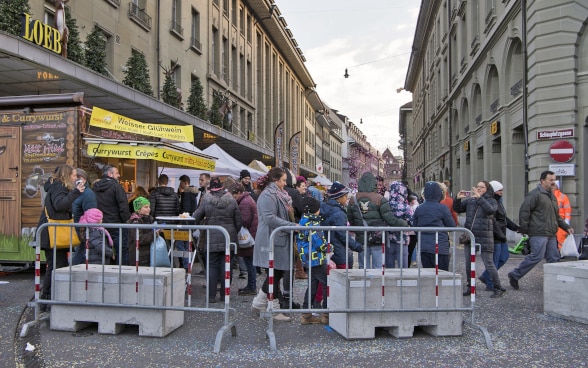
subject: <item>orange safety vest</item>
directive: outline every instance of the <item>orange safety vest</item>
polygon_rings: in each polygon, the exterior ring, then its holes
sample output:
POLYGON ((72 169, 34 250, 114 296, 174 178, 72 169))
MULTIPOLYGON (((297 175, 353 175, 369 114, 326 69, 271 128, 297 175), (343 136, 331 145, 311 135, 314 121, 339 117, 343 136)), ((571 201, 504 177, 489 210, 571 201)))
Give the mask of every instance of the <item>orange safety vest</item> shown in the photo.
MULTIPOLYGON (((559 214, 568 224, 571 220, 571 213, 572 211, 570 202, 568 196, 564 194, 558 189, 554 189, 553 193, 557 201, 558 206, 559 210, 559 214)), ((556 235, 558 243, 558 248, 561 249, 562 245, 566 238, 568 234, 565 230, 559 228, 556 235)))

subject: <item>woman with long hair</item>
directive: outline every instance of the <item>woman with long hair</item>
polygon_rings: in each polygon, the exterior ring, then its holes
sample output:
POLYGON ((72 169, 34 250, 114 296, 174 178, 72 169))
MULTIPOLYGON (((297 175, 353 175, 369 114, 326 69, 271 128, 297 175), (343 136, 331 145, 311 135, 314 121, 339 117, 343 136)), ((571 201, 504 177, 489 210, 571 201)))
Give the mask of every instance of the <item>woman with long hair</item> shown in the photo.
POLYGON ((149 198, 149 194, 145 188, 141 186, 136 186, 132 193, 131 194, 130 198, 128 199, 129 211, 132 215, 135 211, 136 213, 134 206, 134 200, 140 197, 149 198))
MULTIPOLYGON (((257 203, 258 219, 258 226, 253 256, 253 265, 260 267, 267 268, 269 264, 270 236, 273 230, 281 226, 295 226, 299 225, 290 220, 290 215, 293 211, 291 198, 285 190, 286 180, 287 175, 284 169, 275 166, 263 177, 259 179, 258 186, 261 190, 257 203)), ((281 304, 290 304, 290 271, 292 267, 292 259, 293 251, 291 247, 289 232, 280 232, 274 238, 274 290, 278 290, 279 283, 283 278, 283 292, 279 298, 281 304)), ((267 295, 269 291, 269 279, 267 275, 262 286, 252 303, 252 309, 262 312, 266 310, 268 302, 267 295)), ((275 316, 274 319, 290 321, 289 317, 280 314, 275 316)))
MULTIPOLYGON (((41 212, 38 227, 48 222, 47 215, 52 219, 61 220, 68 220, 73 218, 72 211, 72 205, 75 199, 79 197, 85 190, 84 182, 80 182, 76 185, 77 174, 76 169, 68 165, 62 165, 57 167, 51 179, 45 183, 44 188, 46 194, 44 202, 44 208, 41 212)), ((50 245, 48 229, 44 228, 40 235, 40 239, 41 249, 45 250, 46 262, 46 271, 43 282, 43 287, 41 295, 42 299, 51 299, 51 289, 52 271, 57 268, 65 267, 68 263, 67 256, 69 249, 57 249, 54 257, 54 251, 50 245)), ((40 309, 47 310, 46 305, 42 305, 40 309)), ((74 247, 79 244, 71 244, 74 247)))

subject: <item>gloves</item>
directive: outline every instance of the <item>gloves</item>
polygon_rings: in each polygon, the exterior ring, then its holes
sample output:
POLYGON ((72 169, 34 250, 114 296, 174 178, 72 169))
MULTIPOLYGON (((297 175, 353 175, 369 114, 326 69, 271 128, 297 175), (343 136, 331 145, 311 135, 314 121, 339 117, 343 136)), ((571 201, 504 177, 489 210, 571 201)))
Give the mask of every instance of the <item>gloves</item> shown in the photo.
POLYGON ((355 252, 359 252, 358 253, 363 251, 363 245, 361 243, 355 242, 355 244, 350 244, 350 249, 355 252))

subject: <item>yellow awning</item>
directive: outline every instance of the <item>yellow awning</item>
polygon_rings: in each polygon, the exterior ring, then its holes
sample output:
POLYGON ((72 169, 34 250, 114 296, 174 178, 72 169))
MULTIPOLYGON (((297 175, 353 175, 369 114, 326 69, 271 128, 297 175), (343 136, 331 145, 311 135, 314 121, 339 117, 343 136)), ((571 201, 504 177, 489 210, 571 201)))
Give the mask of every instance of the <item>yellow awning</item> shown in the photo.
POLYGON ((189 151, 176 147, 164 142, 117 141, 108 139, 94 138, 83 138, 87 144, 87 156, 92 157, 123 158, 128 159, 149 159, 183 167, 211 171, 215 171, 216 158, 208 155, 189 151))

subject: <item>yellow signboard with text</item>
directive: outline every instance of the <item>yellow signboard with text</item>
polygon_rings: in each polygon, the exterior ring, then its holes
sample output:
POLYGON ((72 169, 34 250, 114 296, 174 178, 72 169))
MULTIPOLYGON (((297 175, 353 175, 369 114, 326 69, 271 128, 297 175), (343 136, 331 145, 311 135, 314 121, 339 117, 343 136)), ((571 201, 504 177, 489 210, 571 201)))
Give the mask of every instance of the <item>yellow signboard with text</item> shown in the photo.
POLYGON ((193 129, 191 125, 180 126, 174 125, 147 123, 143 123, 94 106, 91 116, 90 125, 97 127, 149 136, 174 140, 184 142, 194 142, 193 129))
POLYGON ((147 145, 143 146, 124 144, 108 144, 88 143, 87 148, 87 152, 89 156, 103 157, 133 159, 149 159, 183 166, 198 169, 209 171, 214 171, 215 167, 215 161, 210 159, 189 154, 178 151, 165 147, 151 146, 147 145))

